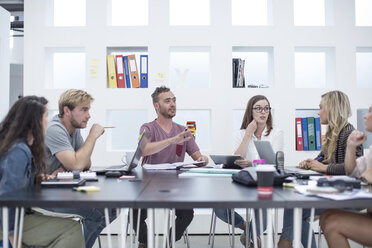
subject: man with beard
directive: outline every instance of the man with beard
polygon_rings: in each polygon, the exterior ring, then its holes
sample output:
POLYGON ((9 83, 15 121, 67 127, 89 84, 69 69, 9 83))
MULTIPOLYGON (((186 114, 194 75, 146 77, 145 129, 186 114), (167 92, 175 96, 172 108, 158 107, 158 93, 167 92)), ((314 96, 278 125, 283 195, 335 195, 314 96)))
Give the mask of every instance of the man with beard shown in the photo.
MULTIPOLYGON (((59 114, 53 117, 48 126, 45 139, 47 159, 47 163, 49 174, 56 176, 58 172, 77 170, 83 171, 89 169, 91 165, 91 155, 97 139, 104 133, 104 128, 98 124, 93 124, 88 136, 84 142, 79 129, 86 128, 90 116, 89 112, 93 97, 86 92, 81 90, 67 90, 60 96, 59 103, 59 114)), ((88 209, 49 209, 55 212, 78 214, 83 217, 83 224, 86 247, 92 247, 97 237, 105 226, 104 209, 99 209, 92 208, 88 209)), ((115 214, 111 214, 111 221, 115 218, 115 214)))
MULTIPOLYGON (((186 152, 196 161, 205 161, 200 165, 205 166, 208 162, 208 158, 200 153, 200 151, 191 134, 185 127, 172 121, 172 119, 176 114, 176 98, 169 88, 163 86, 157 87, 152 95, 153 104, 158 117, 153 121, 142 125, 140 129, 140 134, 145 130, 150 133, 149 143, 145 146, 143 153, 144 158, 142 163, 153 164, 183 162, 186 152)), ((176 209, 175 215, 177 216, 176 223, 176 230, 175 239, 179 241, 187 227, 191 222, 193 218, 193 209, 176 209)), ((139 248, 146 247, 147 241, 147 227, 145 221, 147 217, 146 210, 141 212, 141 216, 139 234, 139 248)), ((138 211, 134 211, 134 228, 136 231, 137 225, 136 223, 138 211)))

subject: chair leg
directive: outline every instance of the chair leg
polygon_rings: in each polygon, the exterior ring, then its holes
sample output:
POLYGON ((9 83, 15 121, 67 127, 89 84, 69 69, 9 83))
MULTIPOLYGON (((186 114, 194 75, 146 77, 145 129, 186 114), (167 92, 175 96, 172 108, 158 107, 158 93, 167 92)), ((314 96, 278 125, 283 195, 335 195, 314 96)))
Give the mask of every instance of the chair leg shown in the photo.
POLYGON ((307 248, 311 248, 312 242, 312 236, 313 232, 312 227, 312 223, 314 222, 314 218, 315 210, 314 208, 311 208, 310 217, 309 226, 310 224, 308 236, 308 241, 307 248))
POLYGON ((101 245, 101 243, 100 234, 98 237, 98 244, 99 248, 103 247, 101 245))
MULTIPOLYGON (((252 213, 252 232, 253 238, 254 248, 257 248, 258 247, 257 240, 257 236, 256 221, 255 212, 253 208, 252 213)), ((262 243, 262 240, 261 241, 262 243)))
POLYGON ((189 240, 188 229, 186 229, 184 233, 184 238, 186 241, 187 248, 190 248, 190 244, 189 240))
POLYGON ((229 242, 230 247, 232 247, 231 235, 230 228, 230 224, 231 224, 230 220, 229 209, 226 209, 227 213, 227 218, 228 228, 229 242))
POLYGON ((259 210, 259 216, 260 230, 259 228, 260 232, 260 236, 259 234, 262 244, 264 243, 263 228, 263 210, 261 207, 259 210))
POLYGON ((277 207, 274 211, 274 233, 273 231, 274 239, 274 248, 278 242, 278 236, 277 238, 278 234, 278 211, 277 207))
POLYGON ((231 209, 231 221, 232 225, 231 223, 232 233, 232 248, 234 248, 235 244, 235 209, 231 209))
POLYGON ((246 218, 245 235, 245 247, 249 247, 250 241, 250 224, 249 226, 250 220, 250 212, 251 210, 247 208, 246 209, 246 218))
POLYGON ((215 247, 214 246, 215 233, 216 223, 216 215, 215 212, 213 216, 212 214, 213 225, 212 240, 211 248, 215 247))
POLYGON ((213 221, 215 213, 214 214, 214 209, 212 209, 212 213, 210 225, 210 228, 208 241, 208 245, 210 245, 211 238, 212 234, 213 221))
POLYGON ((321 248, 322 246, 322 242, 321 244, 322 240, 322 231, 320 226, 319 224, 318 231, 318 248, 321 248))
POLYGON ((138 209, 137 222, 137 226, 136 231, 133 235, 133 244, 135 244, 136 240, 136 235, 139 237, 138 233, 139 235, 140 221, 141 213, 141 209, 138 209))

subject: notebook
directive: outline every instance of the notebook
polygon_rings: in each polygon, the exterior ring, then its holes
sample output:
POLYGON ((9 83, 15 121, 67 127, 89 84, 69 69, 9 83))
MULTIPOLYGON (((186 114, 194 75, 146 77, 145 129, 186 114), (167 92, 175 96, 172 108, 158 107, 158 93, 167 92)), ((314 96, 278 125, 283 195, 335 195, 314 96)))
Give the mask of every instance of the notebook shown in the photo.
POLYGON ((90 169, 98 174, 105 174, 106 172, 117 171, 122 173, 123 174, 129 174, 131 173, 133 169, 137 167, 142 156, 143 151, 145 147, 149 141, 149 138, 150 134, 145 129, 142 134, 140 136, 136 150, 132 158, 129 163, 121 165, 117 165, 101 168, 96 167, 90 169))

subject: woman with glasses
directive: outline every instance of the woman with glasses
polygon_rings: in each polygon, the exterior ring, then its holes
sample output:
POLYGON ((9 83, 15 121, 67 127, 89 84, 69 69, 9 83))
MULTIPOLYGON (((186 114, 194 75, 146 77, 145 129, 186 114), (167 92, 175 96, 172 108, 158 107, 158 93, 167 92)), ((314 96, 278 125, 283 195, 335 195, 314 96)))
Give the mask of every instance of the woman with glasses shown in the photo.
MULTIPOLYGON (((320 119, 320 123, 328 125, 325 137, 325 142, 318 156, 314 159, 306 159, 299 164, 299 167, 305 169, 309 169, 330 175, 345 175, 345 158, 347 142, 349 136, 355 128, 348 122, 348 119, 351 115, 351 110, 349 100, 347 95, 340 91, 331 91, 321 95, 321 101, 319 105, 320 109, 318 114, 320 119)), ((278 244, 279 248, 292 248, 293 232, 293 210, 285 210, 284 215, 283 228, 281 237, 278 244)), ((301 242, 306 248, 308 240, 308 231, 310 226, 307 220, 310 215, 310 210, 304 210, 303 213, 301 242)), ((356 149, 355 156, 359 157, 363 155, 363 149, 360 144, 356 149)), ((314 235, 312 235, 312 248, 316 247, 314 235)), ((317 215, 321 214, 325 210, 319 209, 315 210, 317 215)))
MULTIPOLYGON (((253 159, 258 159, 259 157, 258 153, 254 145, 254 140, 262 140, 270 142, 275 152, 283 150, 283 131, 273 126, 270 102, 265 96, 261 95, 254 96, 248 101, 240 130, 237 133, 235 137, 234 148, 234 155, 239 155, 243 158, 234 162, 242 168, 252 166, 253 159)), ((220 219, 228 223, 231 222, 231 211, 227 209, 216 209, 215 212, 220 219)), ((235 212, 235 227, 242 229, 245 233, 246 224, 245 220, 240 215, 235 212)), ((245 245, 245 236, 243 232, 239 240, 245 245)), ((258 234, 260 229, 257 221, 256 229, 258 234)), ((264 219, 263 223, 266 224, 266 214, 264 214, 264 219)), ((258 216, 258 210, 255 210, 256 220, 258 216)))

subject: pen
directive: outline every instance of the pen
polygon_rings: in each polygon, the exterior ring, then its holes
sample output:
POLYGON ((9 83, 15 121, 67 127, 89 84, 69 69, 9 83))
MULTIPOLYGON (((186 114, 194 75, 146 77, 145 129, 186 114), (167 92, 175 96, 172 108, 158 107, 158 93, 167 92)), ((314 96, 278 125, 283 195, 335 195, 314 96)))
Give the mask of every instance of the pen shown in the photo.
MULTIPOLYGON (((186 138, 186 132, 184 135, 184 138, 186 138)), ((185 128, 185 132, 186 131, 189 129, 185 128)))

